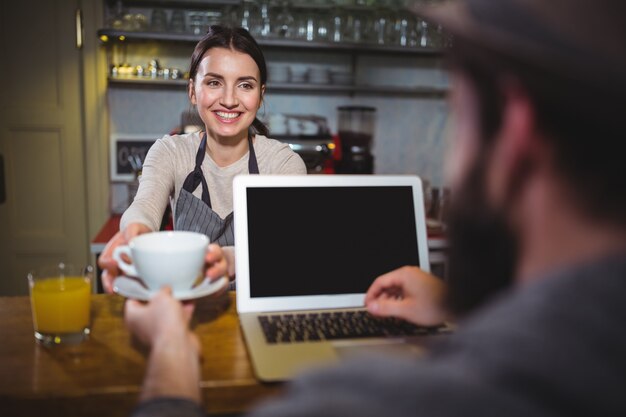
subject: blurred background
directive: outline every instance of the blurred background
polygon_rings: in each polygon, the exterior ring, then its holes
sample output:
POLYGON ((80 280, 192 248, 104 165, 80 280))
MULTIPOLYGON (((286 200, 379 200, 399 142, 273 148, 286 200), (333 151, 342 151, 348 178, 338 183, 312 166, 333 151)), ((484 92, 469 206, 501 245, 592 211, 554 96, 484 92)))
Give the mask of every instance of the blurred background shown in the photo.
POLYGON ((388 0, 327 0, 305 1, 269 0, 6 0, 0 4, 0 52, 4 58, 0 70, 0 255, 0 295, 27 294, 26 272, 35 267, 61 259, 78 264, 93 263, 104 245, 93 245, 99 233, 131 203, 144 157, 152 142, 166 134, 188 132, 202 127, 187 97, 189 59, 196 43, 212 23, 247 27, 263 49, 268 66, 267 93, 259 117, 270 127, 270 137, 283 141, 302 156, 310 174, 329 175, 336 173, 375 174, 417 174, 425 181, 429 216, 436 221, 443 191, 443 159, 448 118, 446 99, 448 88, 441 51, 452 41, 441 29, 415 17, 407 9, 416 1, 388 0))

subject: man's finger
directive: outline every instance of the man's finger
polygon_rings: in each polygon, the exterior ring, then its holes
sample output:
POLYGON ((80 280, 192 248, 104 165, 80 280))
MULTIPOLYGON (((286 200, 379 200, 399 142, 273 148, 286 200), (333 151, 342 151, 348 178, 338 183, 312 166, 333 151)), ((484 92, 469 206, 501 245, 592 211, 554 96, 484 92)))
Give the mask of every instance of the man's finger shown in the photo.
POLYGON ((187 302, 189 303, 184 303, 182 304, 183 312, 186 323, 189 323, 193 315, 193 314, 195 307, 195 303, 191 302, 187 302))
POLYGON ((366 303, 370 302, 377 298, 391 288, 400 285, 401 281, 397 277, 397 271, 393 271, 382 275, 375 280, 370 287, 367 292, 365 300, 366 303))
POLYGON ((397 300, 393 298, 387 298, 383 299, 378 299, 372 302, 367 305, 367 310, 372 314, 377 316, 388 317, 392 317, 405 318, 405 303, 401 300, 397 300))

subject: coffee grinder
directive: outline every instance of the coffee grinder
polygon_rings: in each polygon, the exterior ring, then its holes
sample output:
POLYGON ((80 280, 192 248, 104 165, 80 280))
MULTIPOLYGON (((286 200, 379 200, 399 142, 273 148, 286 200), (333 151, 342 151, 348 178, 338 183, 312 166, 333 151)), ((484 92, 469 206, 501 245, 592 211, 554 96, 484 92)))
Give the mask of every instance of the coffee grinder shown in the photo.
POLYGON ((376 110, 374 107, 358 106, 340 106, 338 109, 338 132, 339 144, 341 148, 341 159, 336 161, 335 172, 339 174, 374 174, 374 158, 371 152, 375 127, 375 120, 376 110))

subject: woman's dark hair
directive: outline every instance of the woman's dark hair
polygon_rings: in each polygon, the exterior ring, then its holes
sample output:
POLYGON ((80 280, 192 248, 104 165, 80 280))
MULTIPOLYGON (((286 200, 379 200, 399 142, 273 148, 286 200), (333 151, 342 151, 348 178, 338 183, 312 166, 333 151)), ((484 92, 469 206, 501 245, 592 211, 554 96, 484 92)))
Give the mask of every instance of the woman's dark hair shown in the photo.
POLYGON ((557 74, 509 56, 505 56, 460 39, 455 39, 455 43, 448 55, 448 63, 452 70, 464 75, 474 87, 477 98, 478 115, 482 139, 487 146, 493 139, 502 122, 502 112, 504 101, 501 82, 507 77, 512 77, 524 88, 534 107, 538 126, 545 134, 545 139, 554 150, 555 160, 558 169, 569 185, 571 193, 588 215, 597 219, 626 226, 626 192, 626 176, 624 170, 624 157, 621 148, 624 137, 623 120, 626 109, 626 99, 621 91, 602 90, 594 85, 591 80, 580 80, 568 75, 566 69, 557 74))
MULTIPOLYGON (((234 50, 249 55, 255 62, 259 69, 261 86, 265 86, 267 79, 267 70, 264 56, 258 44, 245 28, 233 28, 217 25, 213 25, 197 44, 191 57, 189 76, 191 80, 195 79, 200 62, 207 51, 212 48, 219 47, 234 50)), ((267 136, 269 132, 268 128, 256 117, 251 126, 251 134, 255 133, 267 136)))

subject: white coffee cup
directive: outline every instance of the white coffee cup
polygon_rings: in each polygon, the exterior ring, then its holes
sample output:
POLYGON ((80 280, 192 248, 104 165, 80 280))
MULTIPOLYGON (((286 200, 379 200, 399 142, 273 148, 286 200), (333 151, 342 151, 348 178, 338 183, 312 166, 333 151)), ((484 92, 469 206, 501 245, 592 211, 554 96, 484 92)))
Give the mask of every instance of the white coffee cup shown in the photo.
POLYGON ((142 234, 132 239, 128 245, 116 247, 113 253, 113 259, 117 262, 119 267, 126 275, 140 278, 150 290, 157 290, 166 285, 170 286, 174 292, 189 290, 203 273, 204 262, 209 240, 207 236, 201 233, 182 231, 165 231, 142 234), (121 255, 125 255, 132 260, 132 264, 125 261, 121 255))

